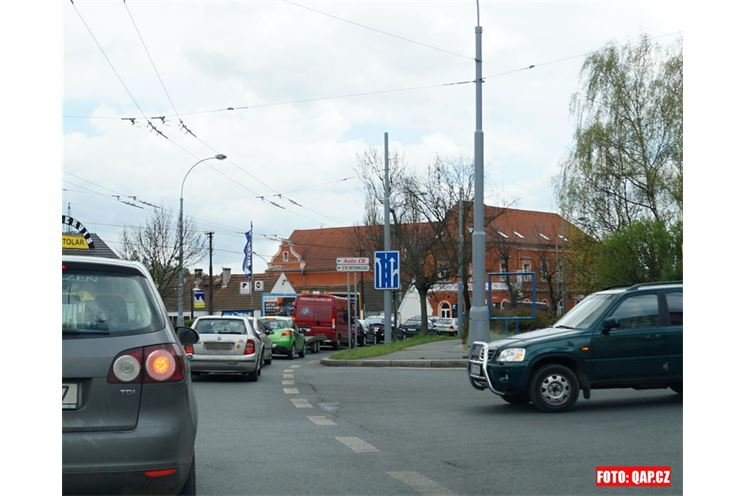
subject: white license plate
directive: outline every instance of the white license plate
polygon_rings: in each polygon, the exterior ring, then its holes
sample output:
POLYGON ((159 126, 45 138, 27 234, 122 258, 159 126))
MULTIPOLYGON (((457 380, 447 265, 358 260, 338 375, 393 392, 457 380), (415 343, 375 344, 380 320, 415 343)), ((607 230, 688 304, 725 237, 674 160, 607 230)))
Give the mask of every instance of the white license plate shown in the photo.
POLYGON ((470 363, 470 374, 476 376, 481 376, 481 364, 476 364, 472 363, 471 365, 470 363))
POLYGON ((62 409, 76 409, 78 406, 78 401, 79 397, 78 390, 78 384, 74 383, 62 383, 62 409))

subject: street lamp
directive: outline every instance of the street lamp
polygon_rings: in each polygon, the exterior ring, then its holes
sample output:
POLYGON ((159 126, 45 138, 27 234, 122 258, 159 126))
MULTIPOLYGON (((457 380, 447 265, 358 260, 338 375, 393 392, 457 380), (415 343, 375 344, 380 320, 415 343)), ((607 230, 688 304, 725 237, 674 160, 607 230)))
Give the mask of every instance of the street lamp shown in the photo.
POLYGON ((226 155, 218 154, 217 155, 200 160, 193 165, 187 172, 182 181, 180 193, 179 223, 178 227, 179 233, 179 255, 178 278, 178 305, 177 326, 184 326, 184 318, 183 314, 184 310, 183 305, 184 285, 183 262, 183 240, 184 236, 183 221, 183 192, 185 181, 189 174, 196 166, 205 161, 213 159, 222 160, 227 159, 226 155))
POLYGON ((476 341, 489 342, 489 308, 487 307, 485 289, 486 284, 485 253, 486 238, 484 224, 484 135, 482 127, 482 28, 480 24, 479 4, 477 0, 477 25, 475 29, 476 41, 475 45, 476 50, 475 57, 476 123, 474 135, 474 201, 472 247, 473 298, 469 318, 469 345, 476 341))

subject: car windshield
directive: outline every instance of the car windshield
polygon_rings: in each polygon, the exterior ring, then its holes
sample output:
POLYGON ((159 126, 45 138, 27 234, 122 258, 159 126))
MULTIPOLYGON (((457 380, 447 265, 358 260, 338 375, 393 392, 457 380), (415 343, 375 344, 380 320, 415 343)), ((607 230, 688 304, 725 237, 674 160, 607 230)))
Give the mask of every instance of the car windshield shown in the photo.
POLYGON ((152 331, 163 328, 165 324, 156 309, 147 289, 146 281, 143 276, 131 274, 122 274, 80 270, 67 270, 62 272, 62 327, 63 335, 88 334, 113 334, 152 331))
POLYGON ((577 329, 589 328, 607 308, 614 298, 615 294, 593 294, 583 299, 560 319, 555 323, 553 327, 577 329))
POLYGON ((279 319, 260 319, 260 322, 268 329, 274 330, 285 329, 293 328, 293 324, 291 320, 279 319))
POLYGON ((242 320, 234 319, 201 319, 196 322, 195 330, 200 334, 246 334, 246 326, 242 320))

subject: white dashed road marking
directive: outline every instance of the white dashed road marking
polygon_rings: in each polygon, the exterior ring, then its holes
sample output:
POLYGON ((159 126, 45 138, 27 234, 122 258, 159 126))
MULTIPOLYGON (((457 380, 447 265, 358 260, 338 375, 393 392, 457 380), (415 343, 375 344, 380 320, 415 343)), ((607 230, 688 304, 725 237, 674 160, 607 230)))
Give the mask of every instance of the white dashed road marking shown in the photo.
POLYGON ((339 403, 319 403, 318 406, 322 409, 329 412, 334 412, 338 410, 339 408, 339 403))
POLYGON ((317 425, 322 426, 330 426, 337 425, 336 423, 329 419, 325 416, 308 416, 307 418, 312 422, 317 425))
POLYGON ((291 368, 289 369, 293 369, 298 368, 301 366, 299 365, 293 365, 289 367, 291 368))
POLYGON ((361 439, 357 437, 338 437, 337 435, 336 439, 340 442, 348 447, 357 453, 364 453, 379 452, 379 450, 373 446, 361 439))
POLYGON ((283 388, 284 393, 289 395, 292 394, 299 394, 299 393, 298 389, 294 388, 283 388))
POLYGON ((294 385, 294 380, 283 380, 282 383, 283 386, 290 385, 294 385))
POLYGON ((313 406, 309 403, 307 399, 301 399, 303 398, 299 399, 292 399, 290 400, 296 408, 313 408, 313 406))
POLYGON ((428 496, 451 496, 454 494, 446 488, 440 485, 434 481, 417 472, 387 472, 387 474, 405 484, 415 490, 417 493, 428 496))

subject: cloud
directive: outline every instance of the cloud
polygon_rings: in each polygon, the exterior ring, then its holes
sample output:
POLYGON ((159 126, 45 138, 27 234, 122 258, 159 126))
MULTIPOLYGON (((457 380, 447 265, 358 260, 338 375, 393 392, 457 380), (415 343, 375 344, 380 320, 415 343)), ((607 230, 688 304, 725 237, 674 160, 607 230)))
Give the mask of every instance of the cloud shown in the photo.
MULTIPOLYGON (((214 230, 221 250, 213 263, 241 270, 243 233, 253 221, 257 253, 272 255, 277 243, 259 235, 289 236, 294 229, 361 223, 365 201, 358 180, 341 180, 354 174, 357 155, 370 146, 382 148, 383 132, 390 132, 390 145, 403 153, 412 169, 423 172, 438 154, 472 157, 475 122, 474 85, 445 86, 441 83, 474 80, 475 6, 461 2, 376 2, 304 2, 308 7, 383 31, 390 36, 283 2, 127 3, 159 72, 153 70, 123 5, 113 3, 75 2, 118 74, 114 73, 71 5, 64 9, 64 115, 90 114, 91 119, 65 118, 63 212, 70 205, 72 213, 115 243, 122 226, 144 223, 149 212, 119 203, 111 195, 131 195, 177 210, 181 184, 187 170, 200 159, 224 152, 229 160, 204 162, 190 174, 184 188, 185 211, 205 229, 214 230), (167 115, 166 123, 150 119, 169 139, 149 131, 145 117, 167 115), (168 96, 198 140, 181 129, 168 96), (376 93, 432 85, 429 89, 376 93), (120 117, 137 117, 135 127, 120 117)), ((653 35, 678 30, 679 19, 668 14, 669 2, 576 2, 522 3, 481 2, 481 20, 484 27, 484 122, 487 197, 519 197, 521 208, 552 209, 551 178, 571 141, 572 122, 568 113, 569 98, 576 89, 582 57, 556 62, 601 47, 610 40, 635 38, 642 29, 653 35), (510 72, 537 63, 534 69, 510 72)))

